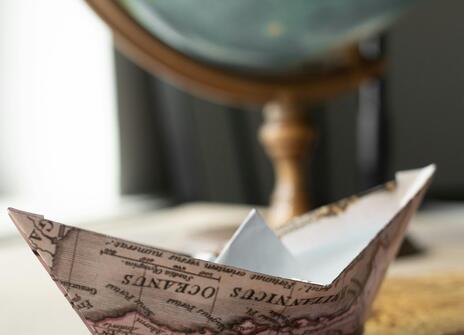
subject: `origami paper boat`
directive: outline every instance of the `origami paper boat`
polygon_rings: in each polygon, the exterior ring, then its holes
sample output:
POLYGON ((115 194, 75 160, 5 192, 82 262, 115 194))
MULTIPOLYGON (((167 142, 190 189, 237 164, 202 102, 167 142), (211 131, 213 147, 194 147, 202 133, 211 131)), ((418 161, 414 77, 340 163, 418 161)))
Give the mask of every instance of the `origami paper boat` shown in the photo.
POLYGON ((352 334, 361 333, 371 305, 389 265, 396 253, 404 236, 408 223, 418 207, 435 169, 433 165, 422 169, 401 172, 396 175, 396 180, 358 196, 321 208, 294 220, 274 234, 256 213, 252 213, 214 262, 205 261, 174 252, 143 245, 53 222, 41 216, 9 208, 10 216, 33 251, 84 322, 92 334, 124 335, 173 334, 352 334))

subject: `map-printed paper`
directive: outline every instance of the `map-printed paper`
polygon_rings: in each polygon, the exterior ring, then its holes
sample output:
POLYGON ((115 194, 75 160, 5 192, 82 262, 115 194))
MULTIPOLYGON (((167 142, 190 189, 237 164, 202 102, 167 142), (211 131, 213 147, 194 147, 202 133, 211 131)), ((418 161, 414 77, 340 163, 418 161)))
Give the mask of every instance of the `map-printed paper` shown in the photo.
MULTIPOLYGON (((360 199, 379 192, 399 201, 401 207, 360 252, 329 284, 316 284, 303 279, 297 280, 268 275, 213 262, 208 262, 171 251, 164 250, 64 225, 47 219, 42 216, 14 209, 9 210, 10 216, 31 248, 88 328, 92 334, 120 335, 183 334, 244 334, 300 335, 307 334, 355 334, 361 332, 369 310, 390 262, 394 257, 402 240, 408 223, 420 203, 433 172, 433 167, 415 171, 400 200, 396 195, 399 185, 390 184, 365 194, 360 199)), ((308 225, 325 218, 349 215, 350 206, 356 207, 356 201, 351 200, 325 207, 293 222, 279 232, 282 241, 291 234, 295 236, 308 225)))

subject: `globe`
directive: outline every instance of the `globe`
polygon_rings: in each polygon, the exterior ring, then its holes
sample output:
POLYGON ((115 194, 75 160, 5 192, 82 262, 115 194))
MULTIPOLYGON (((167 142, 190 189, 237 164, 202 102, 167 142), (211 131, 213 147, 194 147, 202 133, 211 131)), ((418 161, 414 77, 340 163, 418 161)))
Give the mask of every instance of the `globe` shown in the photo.
POLYGON ((308 64, 320 62, 327 58, 329 51, 357 41, 379 32, 386 27, 402 12, 413 4, 414 0, 117 0, 120 5, 145 29, 168 46, 188 56, 203 62, 242 71, 261 73, 280 73, 298 70, 308 64))

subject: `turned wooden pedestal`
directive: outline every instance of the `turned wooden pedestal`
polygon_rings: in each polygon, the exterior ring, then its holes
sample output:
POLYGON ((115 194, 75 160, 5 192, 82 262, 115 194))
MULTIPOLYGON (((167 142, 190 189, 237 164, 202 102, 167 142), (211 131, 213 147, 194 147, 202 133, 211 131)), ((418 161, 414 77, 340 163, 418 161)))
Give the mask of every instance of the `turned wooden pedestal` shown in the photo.
POLYGON ((305 109, 305 105, 296 100, 287 97, 267 103, 264 107, 264 123, 260 130, 259 137, 273 163, 275 175, 275 187, 271 199, 271 203, 267 219, 270 224, 275 227, 283 224, 293 217, 300 215, 308 211, 311 207, 309 194, 306 188, 306 183, 307 174, 306 165, 311 149, 315 135, 315 131, 312 127, 308 113, 305 109))

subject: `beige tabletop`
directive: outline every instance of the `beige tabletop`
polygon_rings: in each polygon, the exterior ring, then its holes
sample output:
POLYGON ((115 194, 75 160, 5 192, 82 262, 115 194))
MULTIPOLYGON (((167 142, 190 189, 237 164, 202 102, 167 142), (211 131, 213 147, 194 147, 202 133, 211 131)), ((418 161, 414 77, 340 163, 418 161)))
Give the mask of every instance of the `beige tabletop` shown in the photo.
MULTIPOLYGON (((0 239, 0 264, 1 274, 0 297, 0 321, 2 333, 19 335, 42 334, 53 335, 57 334, 78 335, 88 334, 88 331, 26 245, 18 236, 0 239)), ((251 207, 214 204, 197 203, 155 211, 147 211, 138 215, 105 221, 82 223, 84 228, 163 248, 181 251, 192 254, 217 251, 231 235, 236 227, 246 216, 251 207)), ((410 234, 417 243, 428 251, 421 255, 398 260, 390 267, 388 283, 407 277, 425 276, 445 274, 464 272, 464 204, 436 204, 420 212, 413 221, 410 234)), ((387 292, 397 285, 386 286, 387 292)), ((370 329, 372 334, 381 334, 373 332, 372 325, 370 329)))

